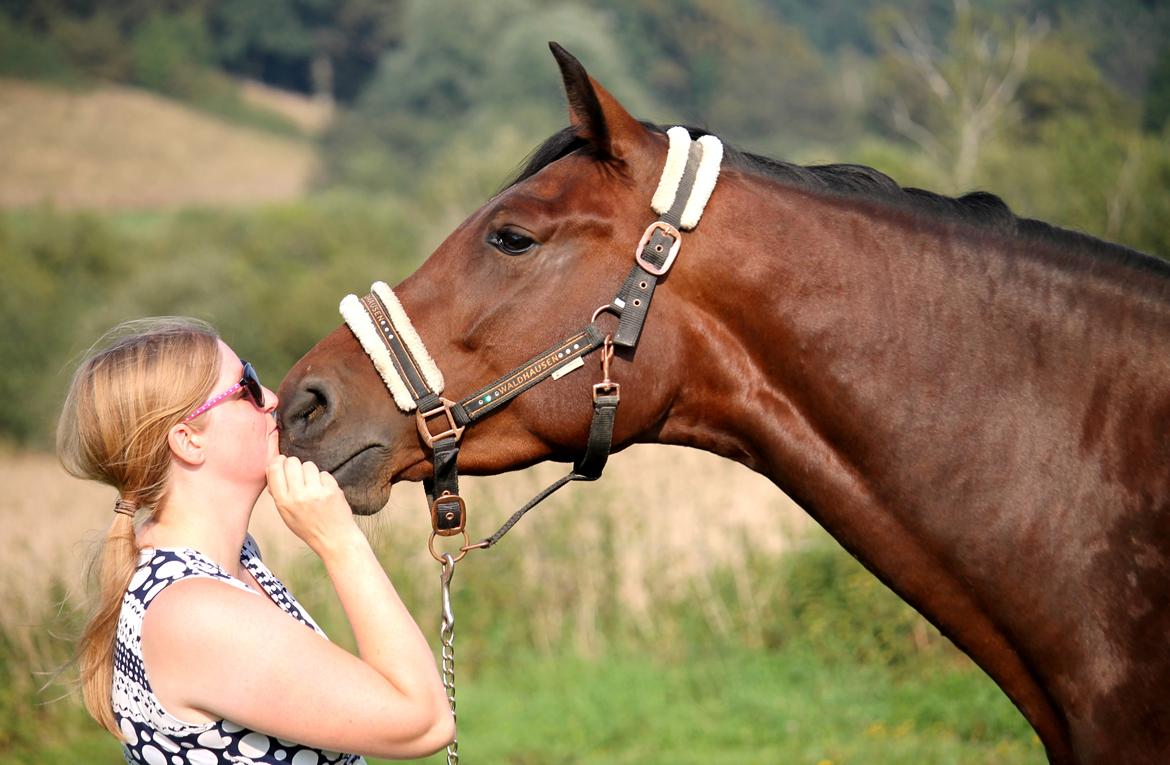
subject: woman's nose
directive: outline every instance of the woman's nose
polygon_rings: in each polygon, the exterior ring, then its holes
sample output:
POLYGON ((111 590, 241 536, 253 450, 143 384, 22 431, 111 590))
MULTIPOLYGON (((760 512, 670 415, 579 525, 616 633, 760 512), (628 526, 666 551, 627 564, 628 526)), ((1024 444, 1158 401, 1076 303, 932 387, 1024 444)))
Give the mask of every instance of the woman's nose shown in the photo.
POLYGON ((279 404, 279 399, 276 393, 265 386, 261 386, 264 393, 264 402, 263 411, 268 412, 275 412, 275 411, 279 404))

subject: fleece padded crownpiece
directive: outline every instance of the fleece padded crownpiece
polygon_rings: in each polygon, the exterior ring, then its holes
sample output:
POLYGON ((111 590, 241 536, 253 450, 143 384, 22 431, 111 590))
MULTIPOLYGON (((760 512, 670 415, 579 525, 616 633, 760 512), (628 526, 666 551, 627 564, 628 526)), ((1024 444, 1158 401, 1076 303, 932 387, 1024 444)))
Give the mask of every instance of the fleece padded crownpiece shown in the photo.
MULTIPOLYGON (((702 152, 694 182, 680 218, 680 229, 691 230, 697 225, 717 182, 723 153, 722 143, 714 135, 704 135, 697 142, 702 152)), ((668 130, 669 145, 667 158, 656 190, 651 203, 652 210, 662 216, 674 206, 687 163, 692 141, 686 127, 676 126, 668 130)))

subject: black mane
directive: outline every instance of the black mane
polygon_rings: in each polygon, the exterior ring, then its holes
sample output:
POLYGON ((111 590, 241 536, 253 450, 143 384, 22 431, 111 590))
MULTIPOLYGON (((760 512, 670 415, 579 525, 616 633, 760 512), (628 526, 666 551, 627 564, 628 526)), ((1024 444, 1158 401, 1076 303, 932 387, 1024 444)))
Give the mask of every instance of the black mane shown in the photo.
MULTIPOLYGON (((982 191, 971 192, 958 197, 950 197, 914 187, 903 187, 886 174, 867 166, 845 163, 803 166, 739 150, 724 144, 724 165, 760 174, 802 189, 835 194, 856 199, 879 201, 912 211, 930 213, 1003 235, 1016 235, 1050 244, 1062 250, 1108 257, 1125 265, 1160 274, 1170 280, 1170 263, 1129 248, 1033 219, 1017 217, 997 195, 982 191)), ((588 143, 577 136, 573 127, 567 127, 550 137, 528 157, 523 167, 505 188, 530 178, 546 166, 576 151, 588 148, 588 143)), ((693 139, 709 134, 703 130, 687 127, 693 139)), ((642 122, 649 129, 663 134, 666 129, 652 123, 642 122)))

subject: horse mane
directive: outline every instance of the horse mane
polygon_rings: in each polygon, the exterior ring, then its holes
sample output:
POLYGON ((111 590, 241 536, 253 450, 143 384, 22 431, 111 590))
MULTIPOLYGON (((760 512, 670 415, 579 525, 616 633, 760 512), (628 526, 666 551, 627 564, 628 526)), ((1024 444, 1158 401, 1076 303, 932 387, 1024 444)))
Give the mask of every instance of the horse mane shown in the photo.
MULTIPOLYGON (((876 201, 911 212, 929 214, 948 220, 967 224, 986 232, 1038 242, 1062 254, 1056 256, 1068 266, 1085 266, 1084 257, 1113 262, 1123 267, 1134 268, 1170 279, 1170 263, 1129 248, 1034 219, 1017 217, 1000 197, 985 191, 971 192, 958 197, 951 197, 915 187, 904 187, 881 171, 860 164, 838 163, 803 166, 739 150, 724 144, 724 165, 759 174, 801 189, 865 201, 876 201)), ((545 167, 574 152, 588 149, 588 143, 577 135, 574 128, 566 127, 553 135, 534 150, 526 159, 518 173, 505 185, 506 189, 531 177, 545 167)), ((707 135, 708 131, 688 126, 692 139, 707 135)), ((665 134, 663 126, 643 121, 643 127, 665 134)))

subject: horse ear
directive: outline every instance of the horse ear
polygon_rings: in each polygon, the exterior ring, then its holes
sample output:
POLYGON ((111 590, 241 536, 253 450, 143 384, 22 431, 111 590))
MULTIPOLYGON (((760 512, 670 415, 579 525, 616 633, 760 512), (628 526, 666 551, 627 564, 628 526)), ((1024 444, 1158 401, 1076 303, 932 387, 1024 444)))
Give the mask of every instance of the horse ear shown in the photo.
POLYGON ((549 42, 549 46, 560 68, 569 106, 570 122, 581 138, 589 142, 600 157, 611 159, 622 159, 626 151, 645 135, 646 129, 602 86, 591 77, 577 59, 556 42, 549 42))

